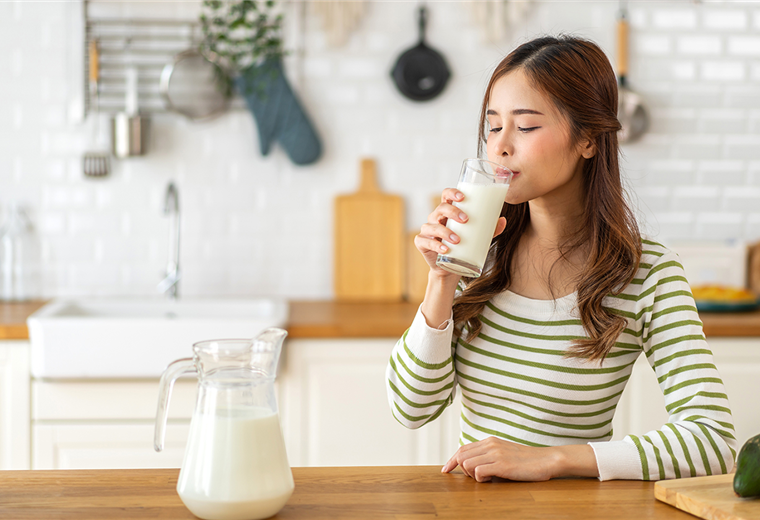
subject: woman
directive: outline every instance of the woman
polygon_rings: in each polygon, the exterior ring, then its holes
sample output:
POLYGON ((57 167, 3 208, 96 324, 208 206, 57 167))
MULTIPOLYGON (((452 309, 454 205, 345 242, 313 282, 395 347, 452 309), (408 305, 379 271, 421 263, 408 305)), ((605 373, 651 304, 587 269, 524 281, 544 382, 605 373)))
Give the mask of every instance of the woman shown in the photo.
POLYGON ((726 473, 733 468, 736 445, 728 399, 708 348, 690 290, 677 256, 659 244, 642 238, 624 196, 618 169, 617 81, 605 54, 594 43, 573 37, 543 37, 519 46, 498 65, 490 80, 481 108, 479 152, 485 142, 488 159, 515 171, 495 233, 483 276, 471 280, 436 267, 436 254, 448 251, 442 241, 459 242, 445 226, 448 219, 466 223, 467 216, 451 203, 464 199, 457 189, 444 189, 441 204, 432 212, 414 242, 430 267, 426 296, 411 326, 394 348, 386 373, 389 399, 394 418, 411 429, 435 420, 452 401, 458 387, 462 395, 460 447, 441 470, 448 473, 459 465, 467 475, 483 482, 495 477, 534 481, 566 476, 648 480, 726 473), (656 373, 671 417, 662 429, 612 442, 612 418, 634 363, 642 351, 656 373))

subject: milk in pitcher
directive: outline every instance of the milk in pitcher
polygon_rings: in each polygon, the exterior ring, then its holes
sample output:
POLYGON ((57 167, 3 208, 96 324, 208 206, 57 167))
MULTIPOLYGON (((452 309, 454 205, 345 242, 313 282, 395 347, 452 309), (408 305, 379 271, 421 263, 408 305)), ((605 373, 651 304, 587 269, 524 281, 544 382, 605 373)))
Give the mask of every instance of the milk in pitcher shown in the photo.
POLYGON ((294 483, 289 465, 277 414, 266 408, 218 409, 210 413, 199 413, 193 416, 188 444, 177 487, 180 498, 192 513, 204 520, 251 520, 271 517, 283 507, 294 490, 294 483))

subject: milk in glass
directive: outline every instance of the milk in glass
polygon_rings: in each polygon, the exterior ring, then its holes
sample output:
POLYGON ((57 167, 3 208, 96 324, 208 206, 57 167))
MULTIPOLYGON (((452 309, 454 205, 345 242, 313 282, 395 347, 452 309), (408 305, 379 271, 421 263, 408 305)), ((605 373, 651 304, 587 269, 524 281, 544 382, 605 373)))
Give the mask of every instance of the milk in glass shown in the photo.
MULTIPOLYGON (((459 260, 476 267, 482 269, 495 231, 495 227, 509 188, 509 184, 484 184, 465 182, 459 182, 456 188, 465 195, 462 201, 454 202, 455 206, 459 208, 468 216, 468 220, 463 223, 448 219, 446 226, 459 236, 461 242, 454 244, 444 240, 443 242, 449 249, 445 256, 459 260)), ((460 273, 472 276, 465 271, 460 273)))

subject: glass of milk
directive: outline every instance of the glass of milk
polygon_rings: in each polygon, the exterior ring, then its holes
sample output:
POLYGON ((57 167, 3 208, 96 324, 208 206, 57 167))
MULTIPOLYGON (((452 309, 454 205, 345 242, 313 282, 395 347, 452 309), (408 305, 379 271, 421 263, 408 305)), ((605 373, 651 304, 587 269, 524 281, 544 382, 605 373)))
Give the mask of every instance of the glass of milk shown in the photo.
POLYGON ((281 510, 295 489, 281 431, 274 389, 275 374, 283 340, 287 333, 283 329, 269 328, 253 339, 231 339, 202 341, 193 345, 194 357, 177 360, 168 366, 161 379, 154 448, 159 452, 163 447, 168 401, 174 381, 183 374, 194 373, 199 377, 197 400, 191 421, 189 437, 177 485, 177 491, 183 503, 197 517, 209 520, 251 520, 269 518, 281 510))
POLYGON ((447 253, 438 255, 436 265, 450 272, 469 277, 479 277, 482 273, 486 258, 506 196, 513 173, 507 167, 482 159, 465 159, 456 188, 464 194, 463 201, 456 201, 452 204, 459 208, 469 217, 464 224, 448 218, 446 226, 460 237, 459 243, 454 244, 444 240, 443 243, 450 249, 447 253))

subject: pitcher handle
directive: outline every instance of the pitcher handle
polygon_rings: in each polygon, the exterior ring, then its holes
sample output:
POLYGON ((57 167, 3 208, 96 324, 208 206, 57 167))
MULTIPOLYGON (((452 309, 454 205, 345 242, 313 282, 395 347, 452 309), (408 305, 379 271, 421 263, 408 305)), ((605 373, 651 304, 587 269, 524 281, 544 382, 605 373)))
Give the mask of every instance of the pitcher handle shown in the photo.
POLYGON ((155 428, 154 435, 154 448, 156 452, 161 452, 164 446, 165 432, 168 414, 168 406, 174 384, 177 378, 188 373, 198 373, 193 358, 181 358, 169 364, 161 377, 159 387, 159 394, 155 428))

